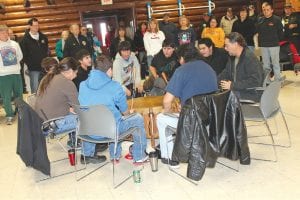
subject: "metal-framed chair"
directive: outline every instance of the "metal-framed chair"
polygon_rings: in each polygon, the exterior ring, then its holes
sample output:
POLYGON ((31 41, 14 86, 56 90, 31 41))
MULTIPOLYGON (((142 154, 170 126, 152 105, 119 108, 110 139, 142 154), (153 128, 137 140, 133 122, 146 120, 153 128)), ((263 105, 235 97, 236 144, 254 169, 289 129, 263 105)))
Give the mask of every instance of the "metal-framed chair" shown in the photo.
MULTIPOLYGON (((60 133, 56 133, 55 131, 57 128, 56 122, 59 120, 63 119, 65 117, 58 117, 56 118, 49 119, 47 120, 42 122, 41 131, 46 135, 44 135, 48 144, 51 143, 52 140, 57 143, 66 154, 67 156, 68 150, 61 142, 63 139, 71 134, 76 132, 76 128, 60 133), (49 132, 47 133, 49 134, 45 134, 45 131, 49 132)), ((55 175, 56 176, 51 175, 47 178, 40 180, 41 181, 46 180, 50 178, 60 177, 61 176, 69 174, 74 173, 77 171, 80 171, 85 169, 85 167, 79 169, 78 170, 76 165, 75 164, 74 169, 75 170, 71 170, 55 175)), ((36 101, 36 93, 32 93, 34 94, 28 95, 26 100, 33 109, 36 101)), ((60 161, 68 160, 68 156, 64 158, 57 159, 55 160, 51 160, 50 163, 52 164, 56 163, 60 161)), ((71 142, 75 144, 75 137, 73 142, 73 138, 71 136, 71 142)), ((74 150, 80 150, 80 148, 78 148, 74 150)), ((45 115, 46 119, 48 117, 43 113, 45 115)))
MULTIPOLYGON (((48 153, 46 141, 50 137, 43 135, 43 129, 45 125, 43 121, 32 107, 32 106, 28 104, 24 101, 20 99, 16 100, 16 104, 18 108, 18 146, 25 147, 30 150, 34 152, 31 156, 31 162, 28 163, 24 162, 28 166, 32 166, 37 169, 43 173, 48 176, 35 181, 38 182, 62 176, 73 173, 79 170, 83 170, 83 168, 81 169, 74 168, 72 165, 72 169, 67 171, 62 171, 60 170, 58 174, 53 174, 53 165, 60 161, 67 160, 68 157, 61 159, 50 161, 48 157, 48 153), (43 166, 42 171, 37 167, 43 166), (39 151, 37 154, 37 148, 39 151)), ((19 148, 19 154, 22 154, 24 148, 19 148)), ((60 144, 63 148, 65 153, 67 150, 60 144)), ((56 120, 61 118, 51 119, 56 120)), ((48 120, 47 123, 51 121, 52 120, 48 120)), ((63 132, 61 135, 65 135, 63 132)), ((66 163, 69 165, 69 162, 66 163)))
MULTIPOLYGON (((277 81, 273 81, 275 82, 270 83, 263 92, 259 103, 253 104, 241 104, 241 106, 245 121, 263 122, 265 124, 268 131, 268 135, 270 136, 272 143, 267 145, 272 145, 273 150, 274 154, 274 159, 266 159, 252 158, 254 159, 266 161, 271 161, 275 162, 277 161, 277 157, 276 146, 285 147, 291 147, 291 140, 288 126, 287 125, 285 117, 281 109, 278 99, 281 86, 281 82, 277 81), (288 140, 288 145, 285 145, 275 144, 272 132, 269 125, 268 120, 275 117, 280 112, 287 132, 288 140)), ((266 144, 264 143, 255 143, 258 144, 266 144)))
MULTIPOLYGON (((82 106, 77 105, 73 105, 75 111, 78 115, 78 124, 76 132, 76 140, 80 139, 83 141, 97 144, 104 143, 113 143, 117 144, 119 142, 125 139, 128 135, 132 135, 137 129, 136 127, 132 128, 125 132, 119 135, 118 130, 118 125, 116 121, 112 112, 104 105, 82 106), (91 135, 96 136, 102 136, 104 139, 101 140, 90 137, 91 135)), ((115 177, 116 165, 115 167, 116 161, 115 157, 112 161, 113 167, 112 173, 113 177, 113 184, 114 188, 116 188, 128 180, 132 175, 132 170, 128 176, 118 183, 116 183, 115 177)), ((76 180, 78 181, 81 180, 87 176, 93 173, 104 166, 110 162, 106 162, 95 169, 89 172, 85 175, 76 180)), ((114 156, 116 153, 117 145, 115 145, 114 152, 114 156)), ((85 156, 84 158, 85 165, 86 165, 85 156)), ((81 146, 84 148, 84 145, 81 146)), ((140 139, 141 142, 141 136, 140 139)))

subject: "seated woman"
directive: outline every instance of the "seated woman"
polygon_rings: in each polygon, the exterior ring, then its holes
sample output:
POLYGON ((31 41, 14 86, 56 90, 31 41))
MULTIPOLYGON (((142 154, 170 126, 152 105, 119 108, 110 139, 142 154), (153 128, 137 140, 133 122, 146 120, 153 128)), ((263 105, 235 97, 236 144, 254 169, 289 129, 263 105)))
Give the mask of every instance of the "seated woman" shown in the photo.
POLYGON ((41 81, 38 89, 36 102, 35 105, 35 110, 43 120, 46 120, 65 116, 56 122, 57 129, 54 133, 61 133, 70 130, 75 129, 76 125, 76 116, 73 112, 71 104, 79 104, 78 99, 78 93, 76 88, 72 80, 76 77, 77 69, 78 64, 76 60, 70 57, 67 57, 60 62, 53 70, 49 71, 41 81))

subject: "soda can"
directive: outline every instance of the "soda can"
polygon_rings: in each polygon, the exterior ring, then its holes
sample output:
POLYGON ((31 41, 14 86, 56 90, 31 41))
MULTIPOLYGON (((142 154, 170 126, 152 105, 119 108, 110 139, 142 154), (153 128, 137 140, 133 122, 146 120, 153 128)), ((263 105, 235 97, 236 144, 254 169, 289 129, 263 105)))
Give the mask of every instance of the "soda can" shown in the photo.
POLYGON ((141 179, 140 170, 133 170, 133 177, 134 183, 141 183, 141 179))

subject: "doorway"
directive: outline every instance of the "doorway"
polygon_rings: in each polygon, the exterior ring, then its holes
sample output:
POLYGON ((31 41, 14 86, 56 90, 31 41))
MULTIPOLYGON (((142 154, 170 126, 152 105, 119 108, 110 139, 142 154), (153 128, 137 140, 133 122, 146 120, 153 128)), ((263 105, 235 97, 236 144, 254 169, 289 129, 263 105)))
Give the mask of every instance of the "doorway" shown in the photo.
POLYGON ((125 26, 130 27, 134 34, 136 28, 135 26, 134 6, 128 7, 115 9, 113 8, 105 10, 98 9, 98 10, 85 11, 81 12, 81 24, 86 26, 86 27, 91 29, 100 42, 102 51, 104 55, 109 55, 109 48, 111 41, 116 35, 116 31, 118 28, 121 21, 125 22, 125 26))

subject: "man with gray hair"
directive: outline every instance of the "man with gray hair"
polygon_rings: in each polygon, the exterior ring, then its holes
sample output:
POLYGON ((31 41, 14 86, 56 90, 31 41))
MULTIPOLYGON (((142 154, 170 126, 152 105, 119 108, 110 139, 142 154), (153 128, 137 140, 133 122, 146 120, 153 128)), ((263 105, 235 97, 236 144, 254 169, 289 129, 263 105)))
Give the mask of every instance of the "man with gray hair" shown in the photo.
POLYGON ((0 24, 0 93, 3 100, 3 103, 6 114, 6 124, 10 126, 13 122, 15 112, 12 107, 11 102, 12 94, 17 98, 22 98, 23 91, 22 86, 22 82, 20 72, 20 61, 22 60, 23 56, 22 52, 18 43, 14 41, 9 39, 8 26, 0 24))
POLYGON ((247 89, 250 88, 258 87, 262 86, 263 78, 263 69, 259 61, 252 51, 248 49, 247 44, 245 40, 242 35, 236 32, 233 32, 226 36, 225 37, 225 49, 229 54, 230 56, 226 65, 226 67, 218 76, 218 81, 220 81, 220 86, 223 90, 227 90, 231 89, 242 99, 246 99, 251 100, 258 101, 259 97, 254 90, 252 91, 247 89))

